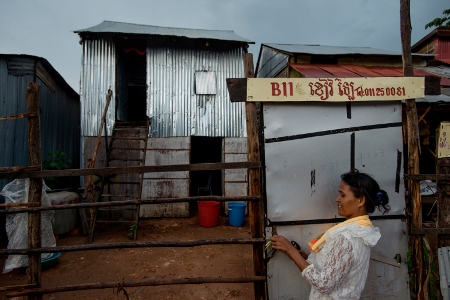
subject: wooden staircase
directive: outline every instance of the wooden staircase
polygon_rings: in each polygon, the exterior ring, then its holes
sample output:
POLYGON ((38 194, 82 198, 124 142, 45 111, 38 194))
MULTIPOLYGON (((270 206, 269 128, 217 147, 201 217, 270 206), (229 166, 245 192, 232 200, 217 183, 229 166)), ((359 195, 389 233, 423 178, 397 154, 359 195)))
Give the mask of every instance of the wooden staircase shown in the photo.
MULTIPOLYGON (((119 167, 144 166, 149 131, 150 119, 146 121, 140 122, 122 122, 116 121, 109 143, 106 160, 106 167, 119 167)), ((131 173, 133 174, 120 174, 103 176, 100 187, 100 192, 97 197, 96 202, 118 201, 141 199, 142 192, 143 174, 131 173)), ((121 223, 130 222, 130 234, 132 234, 134 240, 136 240, 139 220, 140 205, 131 205, 129 206, 108 207, 96 208, 94 216, 94 220, 89 235, 89 242, 92 243, 96 223, 101 222, 106 222, 110 223, 114 222, 121 223), (103 220, 97 220, 98 216, 103 220)))

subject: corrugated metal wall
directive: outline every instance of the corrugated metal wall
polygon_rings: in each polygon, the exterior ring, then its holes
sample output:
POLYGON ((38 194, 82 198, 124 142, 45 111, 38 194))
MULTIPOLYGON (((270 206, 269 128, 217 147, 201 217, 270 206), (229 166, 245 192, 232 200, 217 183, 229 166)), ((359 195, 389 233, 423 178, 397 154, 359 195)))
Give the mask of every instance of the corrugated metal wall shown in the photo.
MULTIPOLYGON (((72 90, 68 91, 66 87, 58 84, 56 91, 52 92, 43 81, 36 76, 36 82, 40 84, 41 132, 41 145, 42 161, 48 160, 48 152, 62 151, 66 153, 75 168, 79 167, 80 149, 80 137, 79 133, 80 107, 79 98, 72 90)), ((28 166, 28 123, 26 118, 8 121, 0 122, 0 137, 2 143, 0 149, 0 166, 28 166)), ((8 75, 7 56, 0 56, 0 117, 26 113, 26 92, 28 83, 35 81, 35 76, 28 71, 24 75, 18 76, 8 75)), ((34 66, 35 58, 21 58, 24 68, 33 71, 27 66, 34 66)), ((10 180, 0 180, 0 190, 6 184, 10 180)))
MULTIPOLYGON (((226 78, 236 78, 244 76, 243 65, 243 53, 242 48, 237 48, 227 51, 204 51, 192 49, 159 47, 155 48, 149 46, 147 50, 147 76, 149 84, 148 101, 148 115, 152 117, 151 132, 151 137, 199 136, 222 137, 246 137, 244 104, 240 103, 230 103, 226 82, 226 78), (196 95, 195 90, 195 71, 208 71, 216 73, 217 94, 213 95, 196 95)), ((151 40, 147 43, 151 46, 151 40)))
MULTIPOLYGON (((83 47, 80 94, 81 106, 81 136, 97 136, 102 116, 106 102, 109 87, 113 91, 113 99, 116 90, 116 55, 115 46, 111 37, 97 40, 84 40, 83 47)), ((114 124, 115 116, 115 105, 114 98, 109 107, 106 120, 106 125, 110 135, 114 124)))
MULTIPOLYGON (((200 136, 221 137, 246 137, 245 112, 244 103, 230 103, 226 82, 226 78, 236 78, 244 76, 243 63, 243 47, 236 47, 231 49, 204 51, 191 48, 172 48, 162 45, 160 37, 154 43, 149 37, 147 51, 147 115, 152 118, 150 137, 200 136), (217 83, 217 93, 213 95, 196 95, 195 90, 195 71, 206 71, 215 72, 217 83), (161 46, 150 46, 156 44, 161 46)), ((116 92, 116 51, 112 39, 85 40, 83 47, 83 56, 81 78, 82 128, 82 136, 96 136, 106 101, 107 92, 109 87, 116 92)), ((113 102, 108 110, 107 123, 108 133, 112 128, 115 117, 115 106, 113 102)))
POLYGON ((289 56, 280 52, 267 47, 263 46, 261 51, 261 55, 259 59, 258 70, 256 70, 256 78, 269 78, 276 77, 277 74, 286 67, 288 62, 289 56))

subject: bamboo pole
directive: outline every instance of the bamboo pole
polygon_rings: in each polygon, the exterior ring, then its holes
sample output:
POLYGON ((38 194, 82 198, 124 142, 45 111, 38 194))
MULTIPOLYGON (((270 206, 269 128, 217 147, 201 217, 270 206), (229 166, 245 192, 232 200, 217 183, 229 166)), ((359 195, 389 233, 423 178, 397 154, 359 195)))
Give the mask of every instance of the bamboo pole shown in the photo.
MULTIPOLYGON (((28 83, 26 99, 27 110, 30 115, 28 118, 28 149, 29 165, 36 166, 41 166, 40 124, 39 113, 39 94, 40 88, 39 84, 32 82, 28 83)), ((32 249, 41 247, 41 212, 30 212, 28 215, 28 248, 32 249)), ((28 278, 28 283, 41 287, 41 257, 40 253, 28 254, 28 266, 27 271, 29 279, 28 278)), ((42 184, 42 179, 39 178, 30 179, 29 185, 28 202, 32 204, 41 204, 42 184)), ((29 300, 38 300, 43 299, 41 295, 33 295, 28 297, 29 300)))
POLYGON ((137 281, 102 282, 84 284, 70 285, 46 288, 31 289, 31 290, 16 292, 12 292, 6 295, 7 298, 25 296, 31 294, 46 294, 63 292, 87 290, 95 289, 116 288, 134 287, 149 286, 174 285, 187 284, 225 283, 240 283, 263 282, 267 279, 263 276, 248 276, 244 277, 202 277, 180 278, 175 278, 149 279, 137 281))
MULTIPOLYGON (((249 162, 261 162, 260 154, 259 139, 257 124, 256 104, 253 102, 245 102, 248 147, 247 158, 249 162)), ((263 231, 260 210, 260 202, 249 202, 249 217, 251 233, 253 238, 261 238, 263 235, 263 231)), ((263 254, 263 244, 253 244, 253 267, 255 276, 265 276, 265 272, 263 254)), ((248 191, 249 196, 261 196, 261 180, 260 169, 248 169, 248 177, 249 187, 248 191)), ((246 78, 254 78, 253 63, 253 55, 248 53, 244 55, 244 73, 246 78)), ((254 289, 255 299, 260 300, 266 299, 265 286, 264 282, 254 282, 254 289)))
MULTIPOLYGON (((420 145, 419 138, 417 110, 415 99, 406 99, 407 132, 408 138, 408 174, 419 174, 419 149, 420 145)), ((400 15, 401 33, 403 68, 404 76, 414 76, 412 64, 411 47, 411 31, 410 8, 410 0, 400 0, 400 15)), ((414 279, 414 292, 417 299, 424 299, 426 295, 424 283, 425 278, 424 274, 422 237, 418 235, 409 236, 411 253, 411 257, 413 268, 412 272, 414 279)), ((414 180, 408 180, 408 195, 411 211, 411 222, 412 228, 421 228, 421 206, 420 185, 418 181, 414 180)))

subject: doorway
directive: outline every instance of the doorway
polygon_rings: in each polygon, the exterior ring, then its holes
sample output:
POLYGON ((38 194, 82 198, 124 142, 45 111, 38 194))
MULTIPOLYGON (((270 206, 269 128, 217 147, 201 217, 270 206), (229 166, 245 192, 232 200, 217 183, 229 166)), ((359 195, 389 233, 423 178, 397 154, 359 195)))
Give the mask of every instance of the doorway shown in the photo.
MULTIPOLYGON (((191 155, 190 160, 191 164, 204 163, 215 163, 222 162, 222 137, 207 137, 191 136, 191 155)), ((190 196, 198 196, 213 195, 222 196, 222 170, 213 170, 211 171, 196 171, 190 172, 190 196)), ((197 203, 190 205, 191 208, 191 212, 197 211, 197 203)))
POLYGON ((145 121, 147 118, 146 109, 147 95, 146 72, 146 62, 145 47, 122 47, 119 52, 118 73, 118 96, 116 102, 117 119, 120 121, 133 122, 145 121), (143 50, 138 50, 142 48, 143 50))

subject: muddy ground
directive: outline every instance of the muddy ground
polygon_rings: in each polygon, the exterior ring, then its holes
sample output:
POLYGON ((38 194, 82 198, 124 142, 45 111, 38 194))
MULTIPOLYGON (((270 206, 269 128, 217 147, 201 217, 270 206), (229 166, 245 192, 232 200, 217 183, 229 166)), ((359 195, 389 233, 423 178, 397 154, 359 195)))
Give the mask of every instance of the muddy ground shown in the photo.
MULTIPOLYGON (((211 245, 188 248, 140 248, 86 251, 62 253, 55 266, 42 272, 43 287, 47 287, 94 282, 129 281, 163 278, 179 278, 213 276, 252 276, 252 245, 211 245)), ((247 219, 245 225, 241 227, 229 226, 227 217, 220 215, 218 227, 205 228, 198 225, 198 216, 187 218, 148 219, 140 221, 137 241, 172 240, 191 240, 215 238, 251 238, 247 219)), ((129 299, 182 299, 186 300, 211 299, 254 299, 253 283, 200 284, 126 288, 129 299)), ((126 299, 123 293, 116 294, 116 289, 106 289, 58 293, 45 295, 43 299, 126 299)), ((128 225, 124 224, 98 225, 93 243, 129 242, 128 233, 128 225)), ((27 284, 28 276, 18 269, 5 274, 0 274, 0 286, 27 284)), ((79 230, 80 234, 76 232, 57 238, 57 246, 84 244, 87 238, 79 230)), ((0 256, 0 263, 3 268, 6 256, 0 256)), ((7 293, 0 291, 0 299, 4 299, 7 293)))

